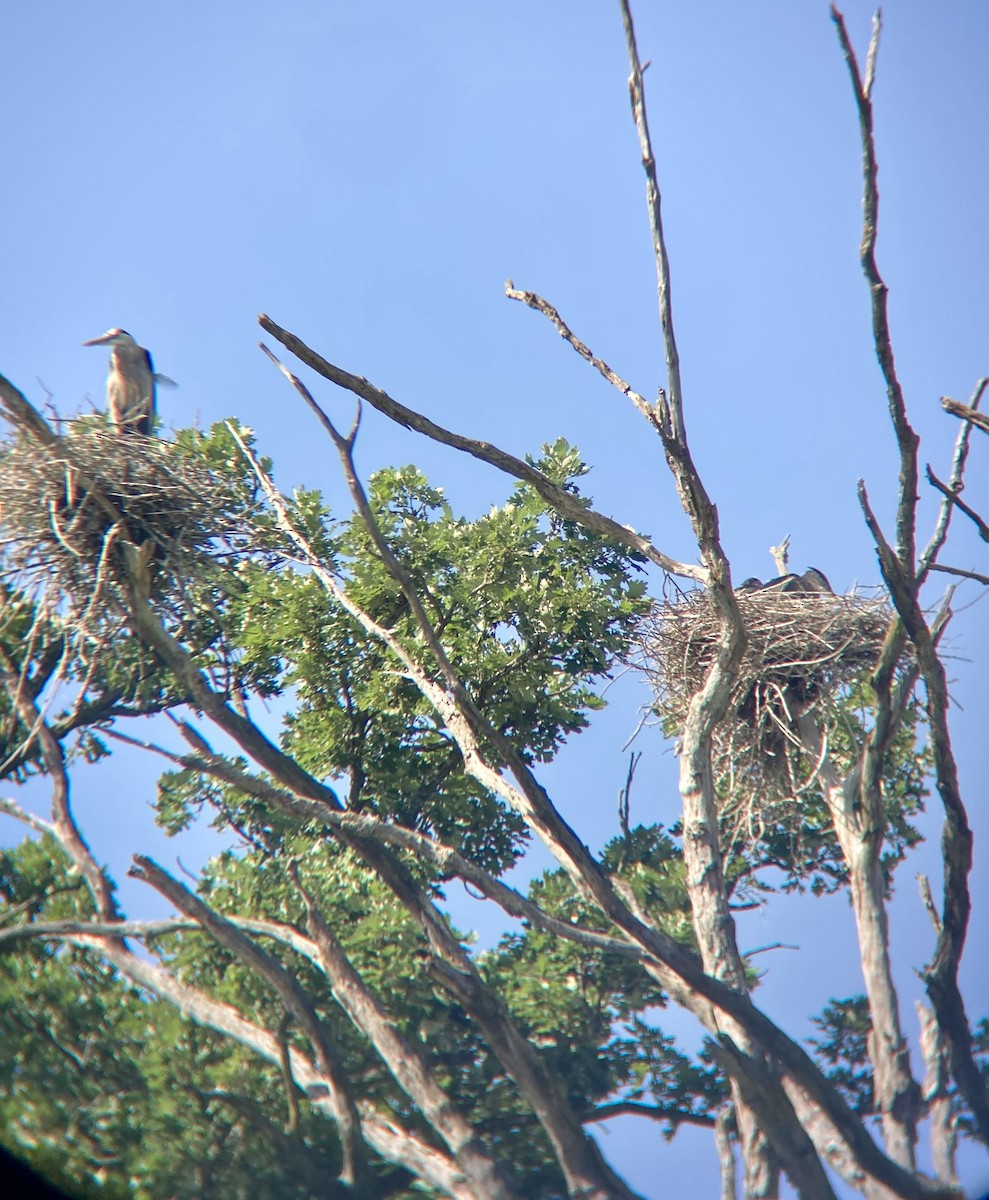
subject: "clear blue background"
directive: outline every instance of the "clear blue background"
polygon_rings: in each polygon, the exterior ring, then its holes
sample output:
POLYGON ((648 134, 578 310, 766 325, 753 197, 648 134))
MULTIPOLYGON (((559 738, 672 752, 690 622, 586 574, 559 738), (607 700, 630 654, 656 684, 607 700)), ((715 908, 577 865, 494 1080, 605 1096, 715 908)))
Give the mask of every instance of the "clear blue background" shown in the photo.
MULTIPOLYGON (((445 425, 524 454, 561 435, 578 444, 594 468, 588 484, 599 507, 687 560, 696 552, 654 438, 628 403, 578 360, 541 318, 502 297, 504 278, 551 298, 581 337, 647 396, 664 380, 641 168, 626 92, 627 63, 617 4, 570 0, 439 3, 48 3, 8 5, 0 29, 0 369, 41 403, 46 387, 62 412, 102 403, 106 356, 79 344, 114 324, 128 328, 181 387, 160 396, 166 425, 235 415, 255 428, 284 488, 315 484, 344 505, 331 449, 297 399, 257 350, 256 314, 263 310, 329 357, 445 425)), ((888 532, 895 510, 897 457, 871 341, 868 293, 859 269, 860 147, 850 86, 825 3, 639 2, 636 17, 661 176, 691 447, 718 508, 736 578, 774 573, 767 547, 791 533, 794 567, 821 566, 838 590, 878 581, 874 552, 854 495, 861 476, 888 532)), ((881 194, 879 261, 888 284, 897 361, 925 461, 946 478, 957 424, 939 411, 940 394, 966 399, 987 366, 987 8, 970 0, 945 5, 891 0, 875 92, 881 194)), ((847 901, 791 898, 739 919, 743 948, 784 941, 802 949, 765 954, 761 1003, 797 1037, 828 998, 862 990, 847 901)), ((986 992, 986 602, 973 584, 961 589, 950 639, 955 749, 978 840, 970 950, 961 972, 973 1019, 982 1014, 986 992)), ((156 764, 124 753, 108 766, 79 773, 75 800, 88 836, 119 879, 138 848, 195 868, 218 843, 201 831, 178 847, 153 831, 149 810, 156 764)), ((558 806, 594 847, 616 832, 616 799, 646 688, 629 676, 611 688, 612 707, 544 775, 558 806)), ((602 1146, 643 1195, 717 1195, 717 1163, 707 1135, 686 1129, 668 1146, 653 1125, 629 1118, 609 1123, 602 1146)), ((509 485, 492 470, 424 441, 369 412, 357 455, 363 471, 414 460, 470 514, 504 498, 509 485)), ((912 877, 925 869, 939 888, 937 799, 923 823, 932 842, 898 877, 891 933, 906 1026, 934 940, 912 877)), ((642 732, 632 820, 673 822, 679 809, 673 757, 655 729, 642 732)), ((961 519, 944 562, 984 571, 985 548, 961 519)), ((503 923, 497 912, 453 898, 458 918, 488 945, 503 923)), ((985 510, 985 438, 975 438, 967 497, 985 510)), ((854 0, 845 15, 863 58, 871 10, 854 0)), ((155 897, 124 880, 124 899, 135 916, 156 910, 155 897)), ((351 399, 318 383, 316 394, 345 421, 351 399)), ((937 505, 924 484, 919 541, 925 542, 937 505)), ((986 1179, 984 1158, 966 1155, 969 1184, 986 1179)), ((685 1018, 666 1022, 697 1041, 685 1018)))

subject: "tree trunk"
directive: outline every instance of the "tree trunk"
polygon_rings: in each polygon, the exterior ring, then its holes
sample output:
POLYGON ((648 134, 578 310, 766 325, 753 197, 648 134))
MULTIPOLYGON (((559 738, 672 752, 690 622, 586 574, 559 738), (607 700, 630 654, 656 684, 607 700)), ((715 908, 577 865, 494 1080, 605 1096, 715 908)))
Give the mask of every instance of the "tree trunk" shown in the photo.
POLYGON ((797 721, 804 748, 819 765, 819 773, 836 834, 849 871, 851 900, 857 929, 861 967, 873 1024, 869 1048, 873 1066, 875 1101, 881 1117, 886 1148, 891 1158, 909 1171, 916 1170, 915 1152, 920 1097, 919 1088, 911 1073, 908 1044, 902 1032, 889 954, 888 929, 880 855, 883 842, 883 822, 881 797, 860 797, 858 769, 843 780, 824 750, 823 734, 812 716, 805 714, 797 721))

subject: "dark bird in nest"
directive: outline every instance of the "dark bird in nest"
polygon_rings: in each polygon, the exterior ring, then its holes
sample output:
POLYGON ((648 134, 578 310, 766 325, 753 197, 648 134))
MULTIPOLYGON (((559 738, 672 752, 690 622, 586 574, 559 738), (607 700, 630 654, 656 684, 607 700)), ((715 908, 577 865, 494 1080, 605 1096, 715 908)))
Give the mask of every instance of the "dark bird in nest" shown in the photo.
POLYGON ((83 343, 84 346, 109 346, 111 350, 106 392, 108 412, 112 423, 119 432, 135 432, 148 436, 152 433, 156 409, 156 377, 150 352, 138 344, 130 334, 115 327, 99 337, 83 343))
POLYGON ((829 581, 822 571, 814 567, 809 567, 801 577, 804 585, 803 590, 807 592, 815 592, 827 594, 834 594, 829 581))
MULTIPOLYGON (((802 575, 790 574, 783 575, 770 580, 761 586, 761 590, 777 591, 792 594, 833 594, 833 590, 827 578, 821 570, 810 566, 802 575)), ((753 581, 747 580, 746 584, 753 581)))
POLYGON ((763 585, 760 579, 756 577, 748 577, 739 584, 734 590, 738 592, 753 592, 761 590, 763 585))

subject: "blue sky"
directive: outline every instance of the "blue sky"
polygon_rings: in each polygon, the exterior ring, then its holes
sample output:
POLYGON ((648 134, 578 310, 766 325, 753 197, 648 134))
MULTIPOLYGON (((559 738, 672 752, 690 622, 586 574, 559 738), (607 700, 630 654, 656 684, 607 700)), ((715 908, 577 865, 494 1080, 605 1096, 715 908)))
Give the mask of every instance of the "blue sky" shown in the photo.
MULTIPOLYGON (((646 395, 664 380, 641 168, 626 95, 627 66, 617 4, 572 0, 488 3, 179 3, 9 5, 3 20, 0 120, 6 183, 0 193, 0 370, 40 402, 47 387, 63 412, 102 402, 106 356, 79 344, 116 324, 129 329, 181 387, 160 396, 166 425, 236 416, 254 427, 283 487, 318 486, 344 504, 330 448, 282 380, 257 351, 256 313, 265 311, 330 358, 444 424, 524 455, 561 435, 580 446, 594 470, 587 484, 599 508, 648 533, 674 557, 696 556, 658 445, 629 404, 581 363, 541 318, 502 297, 506 277, 551 299, 581 337, 646 395)), ((767 547, 790 532, 794 567, 821 566, 838 590, 878 580, 874 554, 854 493, 861 476, 887 530, 894 510, 897 460, 871 340, 867 289, 859 271, 860 169, 857 125, 847 75, 824 3, 649 2, 635 13, 663 191, 690 443, 718 510, 735 577, 773 573, 767 547)), ((944 477, 957 427, 938 408, 940 394, 966 399, 987 366, 986 6, 890 0, 875 92, 881 197, 879 261, 888 284, 896 356, 923 456, 944 477)), ((846 902, 791 899, 742 920, 743 947, 783 940, 804 949, 763 956, 765 1006, 796 1035, 828 998, 861 990, 846 902)), ((963 977, 975 1017, 986 993, 986 601, 963 588, 951 637, 955 744, 977 837, 976 906, 963 977)), ((628 677, 613 687, 611 708, 545 774, 558 805, 592 846, 610 837, 643 686, 628 677)), ((171 863, 177 848, 148 833, 153 767, 128 755, 78 779, 77 803, 95 846, 122 878, 130 852, 148 847, 171 863)), ((509 482, 368 413, 358 449, 361 470, 414 461, 468 514, 504 498, 509 482)), ((715 1163, 698 1134, 664 1145, 650 1126, 614 1121, 603 1147, 649 1200, 673 1177, 714 1195, 715 1163)), ((932 939, 913 883, 914 869, 937 873, 938 810, 931 806, 929 851, 899 878, 891 927, 907 1024, 932 939)), ((655 732, 644 734, 632 819, 673 821, 678 810, 674 760, 655 732)), ((982 570, 984 547, 960 520, 946 562, 982 570)), ((872 10, 857 0, 844 7, 855 44, 864 55, 872 10)), ((973 455, 968 492, 977 508, 986 494, 985 439, 973 455)), ((211 842, 203 836, 180 848, 186 865, 200 863, 211 842)), ((350 398, 316 386, 333 413, 350 414, 350 398)), ((495 924, 482 906, 462 910, 487 938, 495 924)), ((936 506, 925 486, 919 535, 925 540, 936 506)), ((123 894, 136 913, 151 902, 136 884, 123 894)))

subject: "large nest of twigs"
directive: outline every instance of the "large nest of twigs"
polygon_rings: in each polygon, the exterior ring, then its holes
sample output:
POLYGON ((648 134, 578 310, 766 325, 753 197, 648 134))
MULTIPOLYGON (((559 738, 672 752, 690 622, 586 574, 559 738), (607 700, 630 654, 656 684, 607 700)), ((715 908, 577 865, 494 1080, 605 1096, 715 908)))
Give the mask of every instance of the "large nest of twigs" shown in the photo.
POLYGON ((17 429, 0 448, 0 553, 4 582, 76 633, 105 640, 108 626, 118 621, 126 604, 126 584, 139 571, 150 598, 179 609, 181 595, 196 587, 217 565, 240 554, 247 543, 249 505, 227 480, 187 450, 160 439, 117 430, 100 414, 57 422, 58 442, 45 446, 29 430, 17 429))
MULTIPOLYGON (((770 807, 798 794, 808 778, 808 767, 795 729, 798 717, 813 707, 824 713, 835 694, 852 684, 873 665, 889 624, 890 610, 884 599, 875 597, 765 590, 735 593, 749 638, 726 712, 715 732, 713 747, 715 777, 724 807, 751 810, 752 805, 770 807)), ((718 649, 718 622, 706 593, 697 591, 656 607, 643 626, 638 662, 651 681, 655 695, 654 708, 669 736, 679 736, 691 700, 704 683, 718 649)))

